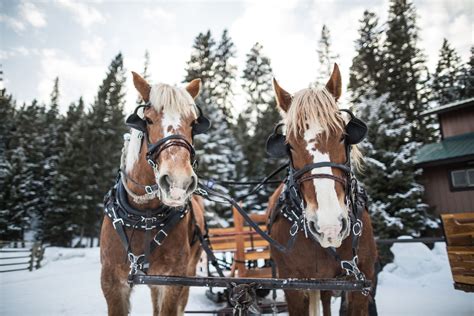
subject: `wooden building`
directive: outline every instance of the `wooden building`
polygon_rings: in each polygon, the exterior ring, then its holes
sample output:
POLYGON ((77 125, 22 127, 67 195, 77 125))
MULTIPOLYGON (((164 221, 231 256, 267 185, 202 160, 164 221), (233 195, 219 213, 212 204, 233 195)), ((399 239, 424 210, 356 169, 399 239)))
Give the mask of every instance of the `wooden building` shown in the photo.
POLYGON ((425 112, 421 115, 437 115, 442 138, 440 142, 424 145, 417 153, 415 163, 424 170, 420 180, 425 187, 425 201, 432 207, 437 214, 446 213, 474 212, 474 98, 447 104, 425 112))

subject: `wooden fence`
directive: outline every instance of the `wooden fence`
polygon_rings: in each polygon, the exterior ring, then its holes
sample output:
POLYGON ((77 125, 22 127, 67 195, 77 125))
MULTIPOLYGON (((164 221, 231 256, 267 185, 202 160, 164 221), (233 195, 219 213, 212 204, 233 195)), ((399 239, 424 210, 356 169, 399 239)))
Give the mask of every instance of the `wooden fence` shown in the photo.
POLYGON ((22 241, 0 241, 0 273, 18 271, 27 270, 32 271, 40 268, 44 253, 44 247, 40 242, 22 241))

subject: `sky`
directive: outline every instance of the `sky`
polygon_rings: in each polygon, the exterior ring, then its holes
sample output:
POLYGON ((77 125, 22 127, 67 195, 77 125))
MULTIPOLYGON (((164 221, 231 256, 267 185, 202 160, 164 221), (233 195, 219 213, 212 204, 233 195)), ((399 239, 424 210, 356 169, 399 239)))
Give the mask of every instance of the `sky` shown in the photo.
MULTIPOLYGON (((382 24, 387 20, 389 0, 269 0, 242 1, 212 0, 188 1, 103 0, 75 1, 70 0, 26 1, 0 0, 0 62, 3 73, 3 84, 19 103, 28 102, 35 98, 43 102, 48 102, 55 77, 59 77, 62 112, 66 110, 68 105, 83 96, 87 104, 92 103, 98 87, 103 79, 110 61, 118 52, 122 52, 127 73, 127 97, 126 110, 130 111, 134 107, 137 94, 133 87, 130 71, 142 72, 145 50, 149 51, 151 59, 150 69, 151 81, 182 85, 186 63, 190 56, 194 38, 200 33, 210 29, 217 40, 226 28, 236 46, 236 62, 239 78, 245 65, 245 56, 255 42, 260 42, 264 47, 263 52, 270 58, 275 76, 283 87, 290 92, 295 92, 306 87, 317 78, 318 66, 316 49, 322 27, 325 23, 330 31, 334 50, 339 56, 337 61, 341 69, 343 80, 343 94, 347 85, 349 68, 355 54, 354 43, 358 36, 357 31, 364 10, 369 9, 378 15, 382 24)), ((420 40, 419 45, 426 57, 429 69, 434 72, 443 38, 447 38, 463 59, 467 62, 473 42, 473 0, 413 0, 417 10, 420 40)), ((246 101, 240 87, 240 83, 236 82, 236 106, 242 106, 246 101)))

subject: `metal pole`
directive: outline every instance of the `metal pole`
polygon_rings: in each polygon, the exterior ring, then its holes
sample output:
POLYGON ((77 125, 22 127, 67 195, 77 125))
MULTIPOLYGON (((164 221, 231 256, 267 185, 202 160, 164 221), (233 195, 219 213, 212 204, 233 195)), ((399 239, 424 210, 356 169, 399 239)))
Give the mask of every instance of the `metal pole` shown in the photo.
POLYGON ((206 277, 163 276, 159 275, 135 275, 133 279, 133 284, 169 285, 207 287, 227 287, 242 284, 253 284, 256 289, 274 289, 297 290, 332 290, 355 291, 360 291, 365 288, 370 286, 370 281, 354 281, 331 279, 302 279, 254 278, 206 277))

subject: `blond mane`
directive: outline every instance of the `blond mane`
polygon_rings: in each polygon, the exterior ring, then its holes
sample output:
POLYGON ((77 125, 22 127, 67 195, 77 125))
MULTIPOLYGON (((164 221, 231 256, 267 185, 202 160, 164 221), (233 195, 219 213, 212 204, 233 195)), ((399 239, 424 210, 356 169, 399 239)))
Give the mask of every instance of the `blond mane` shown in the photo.
MULTIPOLYGON (((345 123, 338 106, 332 94, 325 88, 319 88, 311 87, 300 91, 294 94, 293 99, 288 111, 284 116, 284 121, 287 135, 292 135, 295 137, 301 137, 308 126, 309 122, 317 122, 327 137, 332 133, 340 133, 345 132, 345 123)), ((352 145, 351 156, 351 161, 356 169, 362 170, 362 155, 359 149, 356 145, 352 145)))
MULTIPOLYGON (((175 113, 182 117, 192 114, 197 119, 197 113, 194 101, 190 94, 185 89, 172 86, 167 84, 160 83, 158 84, 152 85, 149 96, 150 104, 155 110, 158 113, 162 111, 165 113, 175 113)), ((139 157, 141 143, 140 132, 132 128, 129 143, 124 146, 127 151, 126 158, 126 171, 130 172, 139 157)), ((140 111, 138 115, 143 116, 143 111, 140 111)))

